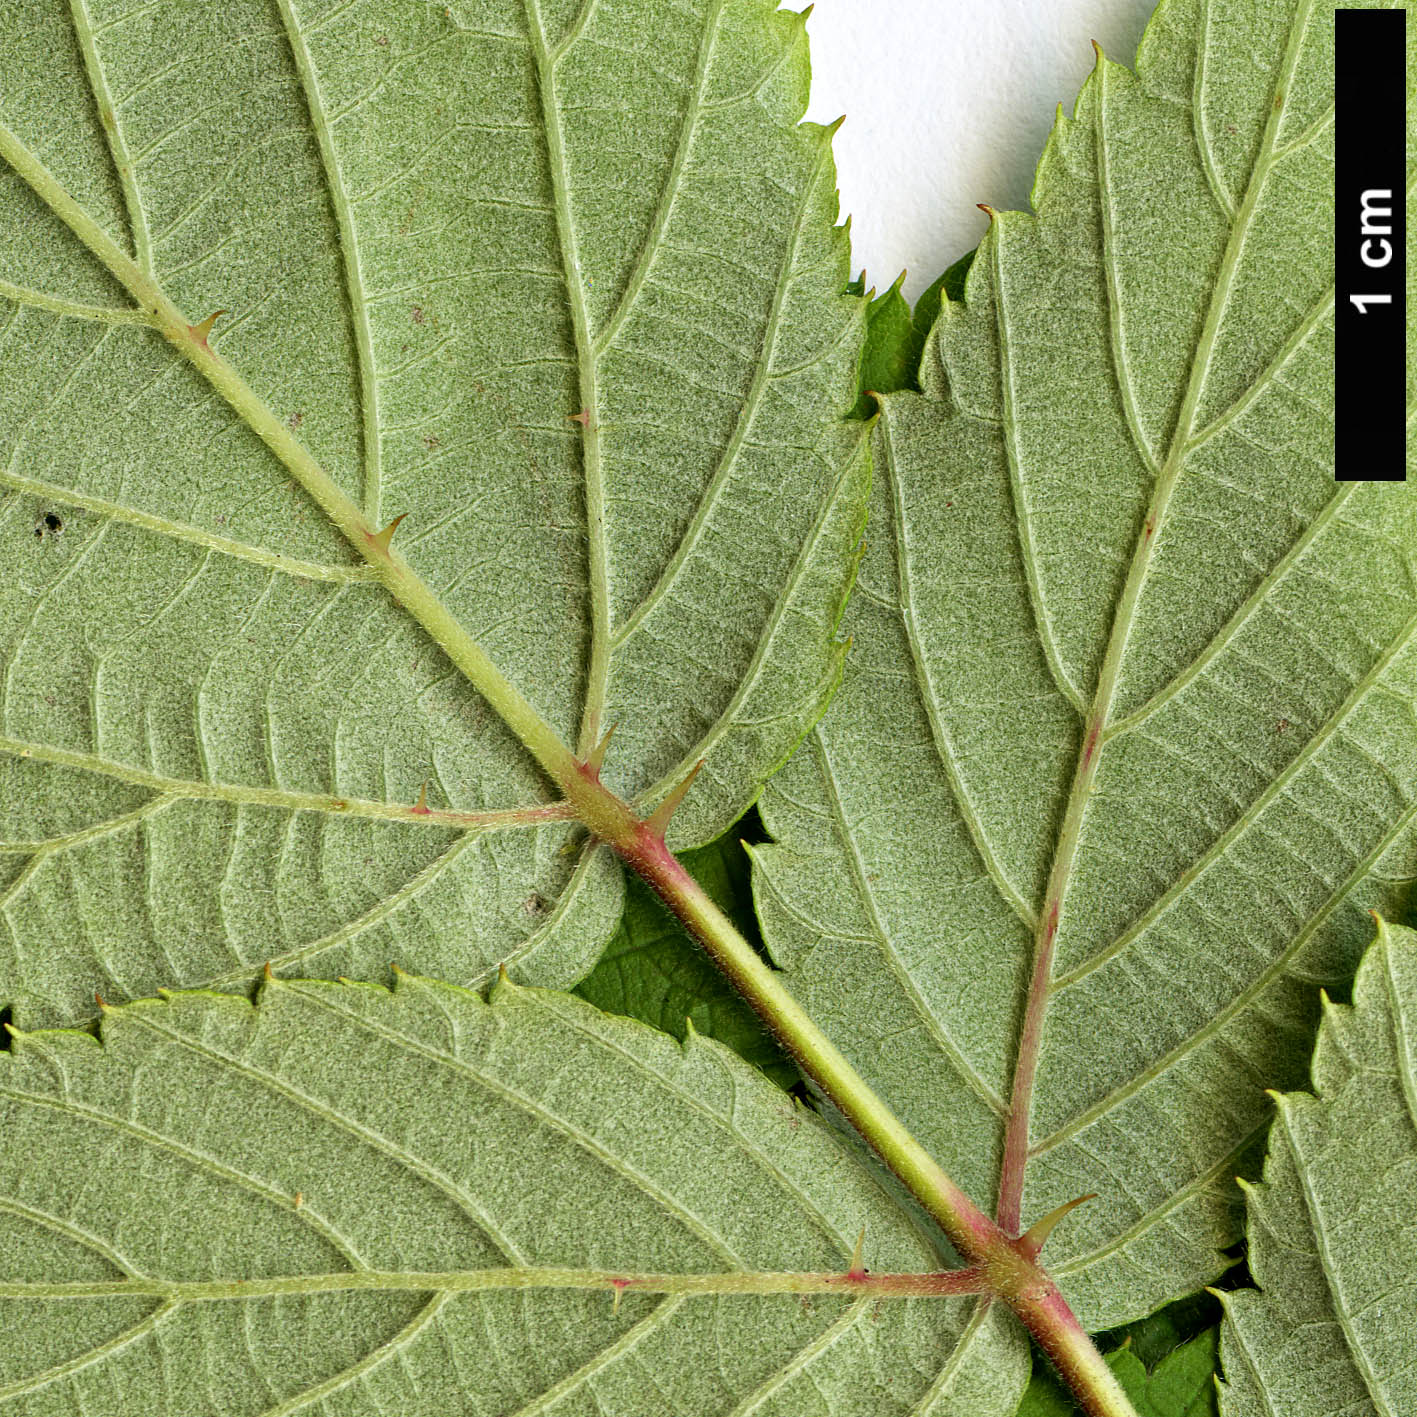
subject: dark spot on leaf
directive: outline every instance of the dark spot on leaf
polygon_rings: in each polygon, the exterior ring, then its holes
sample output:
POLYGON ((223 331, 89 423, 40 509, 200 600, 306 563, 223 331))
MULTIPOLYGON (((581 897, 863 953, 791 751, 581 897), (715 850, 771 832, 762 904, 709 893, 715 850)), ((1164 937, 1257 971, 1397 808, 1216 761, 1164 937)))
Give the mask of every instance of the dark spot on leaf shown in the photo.
POLYGON ((13 1014, 12 1008, 8 1005, 0 1009, 0 1052, 12 1052, 13 1040, 9 1030, 13 1014))
POLYGON ((56 514, 52 512, 45 515, 44 520, 45 525, 50 532, 55 533, 62 531, 63 527, 62 519, 56 514))
POLYGON ((522 903, 523 912, 534 918, 544 915, 548 907, 547 902, 539 892, 532 892, 522 903))
POLYGON ((421 324, 425 322, 425 317, 423 309, 419 306, 414 306, 412 312, 412 318, 414 323, 421 324))
POLYGON ((35 538, 39 540, 58 535, 64 530, 64 523, 61 517, 53 511, 47 513, 35 524, 34 531, 35 538))

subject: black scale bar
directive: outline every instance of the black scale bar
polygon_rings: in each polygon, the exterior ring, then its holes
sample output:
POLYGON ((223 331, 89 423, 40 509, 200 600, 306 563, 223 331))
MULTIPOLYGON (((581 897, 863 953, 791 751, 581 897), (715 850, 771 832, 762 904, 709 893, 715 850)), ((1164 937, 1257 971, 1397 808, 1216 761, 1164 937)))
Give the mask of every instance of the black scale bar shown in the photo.
POLYGON ((1406 11, 1395 9, 1337 9, 1335 16, 1336 113, 1335 236, 1336 326, 1335 332, 1336 478, 1341 481, 1402 481, 1406 466, 1406 227, 1405 194, 1406 93, 1406 11))

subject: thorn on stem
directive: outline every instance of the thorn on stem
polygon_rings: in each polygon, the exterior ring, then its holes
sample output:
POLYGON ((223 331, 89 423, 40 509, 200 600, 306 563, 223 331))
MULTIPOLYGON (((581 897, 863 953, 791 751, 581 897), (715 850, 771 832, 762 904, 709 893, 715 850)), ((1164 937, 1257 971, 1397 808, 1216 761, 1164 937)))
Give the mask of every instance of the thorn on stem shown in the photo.
POLYGON ((628 1287, 630 1283, 629 1279, 619 1278, 610 1279, 610 1284, 614 1292, 612 1310, 612 1315, 618 1315, 624 1289, 628 1287))
POLYGON ((1058 1207, 1037 1221, 1018 1241, 1018 1248, 1030 1261, 1035 1260, 1055 1227, 1073 1210, 1096 1197, 1097 1193, 1089 1193, 1058 1207))
POLYGON ((669 794, 646 820, 645 824, 652 835, 662 840, 673 816, 681 804, 699 773, 705 765, 705 760, 700 759, 686 776, 669 794))
POLYGON ((998 214, 995 208, 986 203, 977 203, 977 207, 989 217, 991 224, 997 219, 998 214))
POLYGON ((414 814, 425 815, 431 815, 431 811, 427 801, 427 780, 423 781, 417 802, 411 810, 414 814))
POLYGON ((297 1210, 303 1206, 304 1202, 304 1196, 302 1191, 298 1191, 294 1194, 293 1201, 293 1208, 297 1210))
POLYGON ((611 724, 587 758, 585 764, 592 774, 598 777, 606 757, 608 749, 618 724, 611 724))
POLYGON ((589 408, 582 408, 578 413, 568 416, 569 421, 576 422, 585 430, 589 429, 591 421, 591 416, 589 408))
POLYGON ((95 1001, 100 1010, 106 1012, 110 1007, 99 992, 95 990, 94 997, 95 1001))
POLYGON ((205 348, 209 348, 208 338, 217 320, 229 311, 223 309, 214 312, 197 324, 188 326, 188 334, 199 344, 205 348))
POLYGON ((408 514, 404 513, 393 519, 387 526, 377 533, 366 533, 367 538, 374 547, 387 556, 394 532, 400 523, 408 514))
POLYGON ((847 1278, 854 1280, 863 1280, 867 1273, 863 1263, 864 1243, 867 1227, 863 1224, 856 1240, 847 1272, 847 1278))

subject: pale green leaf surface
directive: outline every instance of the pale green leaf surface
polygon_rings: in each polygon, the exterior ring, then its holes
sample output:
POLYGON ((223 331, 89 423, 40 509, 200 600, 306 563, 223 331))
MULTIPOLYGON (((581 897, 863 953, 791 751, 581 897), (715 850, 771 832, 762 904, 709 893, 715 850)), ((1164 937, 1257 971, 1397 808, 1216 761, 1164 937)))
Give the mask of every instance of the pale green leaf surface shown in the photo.
POLYGON ((863 1223, 868 1264, 879 1270, 937 1268, 939 1256, 839 1138, 725 1048, 702 1038, 680 1043, 567 996, 503 985, 488 1004, 470 992, 402 975, 393 993, 370 985, 271 982, 257 1002, 197 992, 108 1011, 99 1044, 79 1032, 22 1034, 0 1062, 0 1325, 0 1413, 272 1417, 295 1411, 435 1417, 616 1413, 616 1417, 894 1417, 1009 1417, 1029 1368, 1023 1336, 999 1305, 984 1316, 973 1299, 887 1300, 816 1295, 641 1294, 542 1288, 455 1287, 476 1270, 540 1267, 682 1274, 845 1268, 863 1223), (180 1293, 45 1298, 46 1283, 197 1282, 242 1279, 246 1293, 192 1302, 180 1293), (377 1275, 364 1290, 330 1286, 359 1270, 377 1275), (280 1276, 294 1279, 280 1297, 260 1292, 280 1276))
MULTIPOLYGON (((819 713, 840 669, 835 627, 859 535, 868 459, 861 429, 839 423, 853 398, 864 302, 843 295, 849 269, 826 130, 799 125, 808 79, 803 23, 766 0, 696 0, 691 5, 277 0, 132 5, 116 0, 18 0, 0 32, 0 124, 195 321, 224 309, 210 341, 378 526, 406 512, 397 544, 466 630, 572 745, 618 721, 607 781, 651 800, 700 756, 708 762, 675 825, 678 845, 707 840, 734 820, 819 713)), ((132 319, 132 300, 17 173, 0 163, 0 990, 25 1024, 82 1017, 96 988, 111 999, 248 976, 266 960, 299 974, 372 974, 390 962, 474 984, 504 962, 522 979, 565 986, 584 974, 619 914, 619 871, 566 826, 412 816, 425 781, 430 807, 471 814, 545 803, 548 789, 524 752, 377 583, 274 456, 156 331, 132 319)))
POLYGON ((798 996, 935 1156, 988 1209, 994 1204, 1032 962, 1059 909, 1029 1124, 1023 1223, 1089 1191, 1100 1195, 1063 1224, 1044 1255, 1085 1325, 1096 1331, 1137 1318, 1219 1274, 1240 1228, 1233 1176, 1269 1121, 1264 1089, 1302 1080, 1319 981, 1349 979, 1369 930, 1364 910, 1405 900, 1417 868, 1417 484, 1334 484, 1332 459, 1331 6, 1300 0, 1258 6, 1164 0, 1143 41, 1136 73, 1102 60, 1043 155, 1030 214, 999 215, 971 268, 964 304, 947 303, 923 359, 921 389, 884 400, 869 544, 847 622, 855 644, 844 687, 816 733, 770 786, 759 807, 774 844, 756 849, 759 909, 767 942, 798 996))
POLYGON ((1383 924, 1359 971, 1351 1007, 1327 1005, 1313 1059, 1312 1090, 1280 1097, 1262 1184, 1247 1189, 1249 1264, 1259 1289, 1224 1294, 1222 1413, 1230 1417, 1399 1417, 1417 1410, 1417 1118, 1417 931, 1383 924))

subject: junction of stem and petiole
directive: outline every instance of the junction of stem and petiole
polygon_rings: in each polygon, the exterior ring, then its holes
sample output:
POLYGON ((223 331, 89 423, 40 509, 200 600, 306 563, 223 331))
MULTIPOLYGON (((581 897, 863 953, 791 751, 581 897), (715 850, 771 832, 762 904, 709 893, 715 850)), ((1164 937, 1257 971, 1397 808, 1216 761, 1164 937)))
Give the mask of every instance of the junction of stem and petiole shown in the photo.
MULTIPOLYGON (((124 287, 137 307, 124 317, 153 327, 200 373, 315 501, 401 607, 442 650, 540 765, 579 821, 646 881, 740 991, 812 1079, 943 1229, 967 1267, 955 1283, 979 1284, 978 1292, 1008 1304, 1059 1368, 1084 1411, 1095 1417, 1136 1417, 1124 1393, 1037 1258, 1044 1234, 1013 1235, 986 1215, 943 1171, 797 1002, 749 943, 669 851, 664 834, 674 807, 688 787, 687 780, 646 818, 602 783, 599 774, 607 740, 583 757, 574 754, 397 550, 398 519, 377 528, 234 367, 211 347, 215 316, 193 324, 147 271, 117 244, 16 135, 0 123, 0 155, 124 287)), ((865 1276, 849 1274, 830 1281, 838 1289, 865 1276)))

